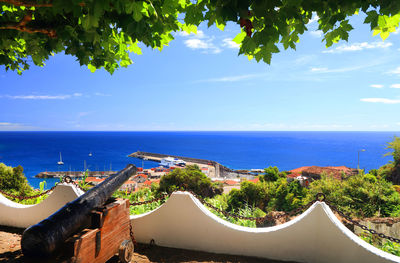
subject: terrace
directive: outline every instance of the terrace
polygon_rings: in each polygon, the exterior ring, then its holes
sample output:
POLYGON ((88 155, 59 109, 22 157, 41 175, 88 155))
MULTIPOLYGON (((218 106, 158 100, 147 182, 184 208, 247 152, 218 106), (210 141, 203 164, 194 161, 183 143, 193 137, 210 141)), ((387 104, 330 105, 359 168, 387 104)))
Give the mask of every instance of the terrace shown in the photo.
MULTIPOLYGON (((342 224, 328 205, 322 201, 315 201, 300 215, 290 221, 277 226, 261 228, 249 228, 232 224, 218 217, 208 210, 197 197, 187 192, 174 192, 163 205, 153 211, 140 215, 130 216, 130 221, 133 227, 134 236, 139 245, 135 255, 139 262, 157 261, 168 262, 186 261, 190 257, 192 261, 233 262, 245 261, 250 262, 256 262, 267 259, 271 262, 283 261, 302 262, 354 262, 355 258, 359 262, 399 262, 400 258, 377 249, 359 238, 342 224), (149 244, 154 244, 158 247, 149 249, 149 244)), ((47 217, 66 203, 77 197, 83 193, 72 184, 59 184, 49 196, 40 204, 33 206, 26 206, 14 203, 0 195, 0 225, 11 227, 25 228, 47 217)), ((13 251, 2 255, 14 257, 15 262, 20 262, 20 252, 13 251)))

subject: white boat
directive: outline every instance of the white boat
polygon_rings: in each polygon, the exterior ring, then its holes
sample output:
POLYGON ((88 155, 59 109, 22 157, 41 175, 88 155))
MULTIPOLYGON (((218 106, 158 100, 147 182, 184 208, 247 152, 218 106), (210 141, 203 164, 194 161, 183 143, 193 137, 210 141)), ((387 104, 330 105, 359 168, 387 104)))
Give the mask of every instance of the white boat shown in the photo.
POLYGON ((91 151, 88 155, 90 158, 92 156, 92 152, 91 151))
POLYGON ((186 166, 186 162, 180 159, 175 159, 177 160, 174 160, 175 165, 181 167, 182 167, 186 166))
POLYGON ((170 157, 166 157, 166 158, 161 159, 160 164, 161 165, 165 167, 169 167, 174 166, 175 162, 174 164, 174 158, 170 157))
POLYGON ((62 160, 62 156, 60 151, 60 161, 56 163, 59 165, 64 165, 64 162, 62 160))
POLYGON ((176 158, 168 157, 161 159, 161 160, 160 164, 165 167, 170 167, 177 166, 184 167, 186 164, 186 162, 182 160, 176 158))

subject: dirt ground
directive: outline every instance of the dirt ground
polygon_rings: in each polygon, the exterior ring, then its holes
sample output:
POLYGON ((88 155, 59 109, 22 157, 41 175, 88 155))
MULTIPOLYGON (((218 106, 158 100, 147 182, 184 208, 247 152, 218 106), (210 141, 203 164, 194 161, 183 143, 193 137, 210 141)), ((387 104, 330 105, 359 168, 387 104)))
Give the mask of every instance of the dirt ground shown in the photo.
MULTIPOLYGON (((260 262, 269 263, 278 263, 281 261, 268 260, 257 258, 228 255, 217 254, 179 249, 169 248, 156 246, 152 246, 141 244, 136 244, 135 249, 134 258, 132 262, 142 263, 153 262, 167 263, 178 262, 201 262, 205 263, 210 262, 216 263, 221 262, 227 263, 230 262, 234 263, 247 262, 262 263, 260 262)), ((39 260, 30 259, 23 256, 20 245, 21 235, 23 230, 12 228, 0 227, 0 262, 15 263, 35 263, 39 260)), ((108 261, 107 263, 118 263, 119 261, 117 256, 108 261)))

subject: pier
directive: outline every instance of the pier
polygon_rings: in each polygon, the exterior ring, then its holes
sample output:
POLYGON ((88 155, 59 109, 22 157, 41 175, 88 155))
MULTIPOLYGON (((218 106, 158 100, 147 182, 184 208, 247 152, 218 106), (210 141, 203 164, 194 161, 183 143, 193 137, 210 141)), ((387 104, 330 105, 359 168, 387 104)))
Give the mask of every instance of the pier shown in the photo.
MULTIPOLYGON (((41 172, 34 177, 39 178, 60 178, 67 175, 71 177, 72 178, 81 178, 85 176, 85 171, 47 171, 45 172, 41 172)), ((87 171, 89 177, 107 177, 111 175, 116 173, 116 171, 87 171)))
POLYGON ((145 160, 148 160, 156 162, 161 162, 162 159, 169 157, 180 159, 184 161, 189 165, 196 165, 202 168, 208 168, 208 176, 214 178, 236 178, 240 177, 241 178, 254 179, 256 175, 249 173, 245 172, 231 169, 215 161, 211 160, 179 156, 154 153, 138 151, 129 155, 129 157, 137 158, 145 160))

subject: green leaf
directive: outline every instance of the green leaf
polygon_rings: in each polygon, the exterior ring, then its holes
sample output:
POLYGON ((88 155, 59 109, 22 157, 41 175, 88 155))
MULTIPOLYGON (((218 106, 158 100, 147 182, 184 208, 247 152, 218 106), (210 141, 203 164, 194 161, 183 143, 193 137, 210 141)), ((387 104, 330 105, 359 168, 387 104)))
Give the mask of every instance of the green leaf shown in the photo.
POLYGON ((198 26, 204 19, 203 11, 205 11, 205 10, 204 6, 195 5, 191 5, 187 7, 186 8, 186 12, 184 20, 186 24, 192 24, 198 26))
POLYGON ((133 7, 132 5, 133 11, 133 17, 136 22, 139 22, 143 17, 143 12, 148 11, 144 8, 143 3, 143 1, 137 1, 133 2, 133 7))
POLYGON ((237 35, 236 36, 232 41, 233 41, 238 44, 241 44, 245 38, 246 36, 246 32, 243 31, 237 35))
POLYGON ((390 34, 391 33, 387 31, 383 32, 383 30, 380 35, 380 38, 381 36, 382 40, 385 40, 390 34))
POLYGON ((93 74, 97 69, 94 65, 90 64, 88 64, 88 68, 93 74))
POLYGON ((193 33, 197 34, 197 26, 195 25, 182 24, 181 27, 181 29, 185 32, 189 34, 193 33))
POLYGON ((379 29, 374 29, 373 32, 373 36, 375 36, 381 33, 381 30, 379 29))
POLYGON ((177 10, 177 9, 180 4, 178 0, 165 0, 163 5, 162 8, 164 14, 174 14, 177 10))
POLYGON ((217 19, 216 23, 216 27, 222 31, 224 31, 225 25, 224 23, 219 23, 217 19))
POLYGON ((129 47, 129 51, 134 53, 138 55, 142 55, 142 51, 140 47, 138 46, 138 42, 136 42, 132 44, 129 47))

